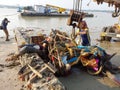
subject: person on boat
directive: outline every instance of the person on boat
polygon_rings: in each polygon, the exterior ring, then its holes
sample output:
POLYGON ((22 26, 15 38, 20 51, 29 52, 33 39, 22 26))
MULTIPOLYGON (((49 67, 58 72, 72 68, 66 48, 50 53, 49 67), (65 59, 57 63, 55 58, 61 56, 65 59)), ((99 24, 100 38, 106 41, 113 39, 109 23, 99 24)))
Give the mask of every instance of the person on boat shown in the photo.
POLYGON ((83 19, 85 15, 84 14, 81 16, 80 24, 79 27, 78 25, 79 31, 76 35, 80 35, 82 40, 81 44, 84 46, 90 46, 91 44, 90 45, 90 40, 89 29, 85 20, 83 20, 83 19))
POLYGON ((9 41, 9 33, 7 27, 7 26, 10 21, 6 18, 5 17, 2 21, 1 26, 1 30, 2 28, 6 36, 6 41, 9 41))
POLYGON ((45 37, 47 38, 43 41, 39 43, 41 44, 29 44, 21 45, 20 48, 19 52, 11 57, 6 59, 6 61, 9 61, 17 59, 18 57, 26 53, 37 53, 41 58, 41 60, 42 58, 45 63, 49 62, 49 57, 48 56, 49 52, 48 49, 48 45, 51 39, 49 38, 51 37, 45 37))

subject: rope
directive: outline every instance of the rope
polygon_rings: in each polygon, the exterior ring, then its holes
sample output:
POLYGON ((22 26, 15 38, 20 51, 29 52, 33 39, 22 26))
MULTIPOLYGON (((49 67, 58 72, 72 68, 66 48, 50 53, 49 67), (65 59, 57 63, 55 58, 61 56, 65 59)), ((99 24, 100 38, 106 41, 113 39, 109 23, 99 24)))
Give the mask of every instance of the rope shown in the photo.
MULTIPOLYGON (((82 6, 82 0, 74 0, 73 3, 73 11, 74 15, 73 13, 75 19, 79 19, 77 18, 81 19, 82 15, 81 16, 82 12, 81 14, 82 6), (80 16, 79 17, 79 15, 80 15, 80 16)), ((72 29, 72 34, 71 34, 75 39, 75 28, 72 29)), ((76 20, 74 21, 78 21, 78 24, 80 20, 76 20)), ((80 37, 80 39, 81 39, 81 38, 80 37)), ((80 41, 80 40, 79 39, 79 41, 80 41)))
POLYGON ((74 9, 75 6, 75 0, 73 0, 73 11, 75 8, 74 9))
POLYGON ((90 0, 87 5, 88 7, 91 2, 91 0, 90 0))
POLYGON ((82 0, 81 0, 80 7, 80 13, 82 9, 82 0))
POLYGON ((79 8, 80 4, 79 5, 80 1, 81 0, 78 0, 77 9, 79 12, 79 8))
POLYGON ((120 17, 119 15, 118 23, 120 24, 120 17))
MULTIPOLYGON (((80 13, 82 11, 82 0, 81 0, 81 3, 80 3, 80 13)), ((78 40, 78 44, 80 44, 81 41, 81 36, 79 35, 79 40, 78 40)), ((81 29, 81 27, 79 27, 79 33, 81 29)), ((81 19, 82 15, 80 16, 80 19, 81 19)), ((79 21, 78 23, 80 23, 79 21)), ((83 14, 81 13, 81 14, 83 14)), ((79 20, 80 21, 80 20, 79 20)))

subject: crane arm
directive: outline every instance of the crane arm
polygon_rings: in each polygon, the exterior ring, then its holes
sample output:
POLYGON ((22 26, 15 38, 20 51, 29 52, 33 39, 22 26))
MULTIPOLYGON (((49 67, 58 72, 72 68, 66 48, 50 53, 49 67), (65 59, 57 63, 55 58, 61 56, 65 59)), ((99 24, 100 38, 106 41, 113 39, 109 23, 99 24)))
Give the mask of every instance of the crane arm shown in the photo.
POLYGON ((59 13, 61 13, 67 10, 65 9, 67 8, 64 8, 52 5, 48 4, 46 4, 46 7, 50 7, 55 8, 57 9, 59 13))

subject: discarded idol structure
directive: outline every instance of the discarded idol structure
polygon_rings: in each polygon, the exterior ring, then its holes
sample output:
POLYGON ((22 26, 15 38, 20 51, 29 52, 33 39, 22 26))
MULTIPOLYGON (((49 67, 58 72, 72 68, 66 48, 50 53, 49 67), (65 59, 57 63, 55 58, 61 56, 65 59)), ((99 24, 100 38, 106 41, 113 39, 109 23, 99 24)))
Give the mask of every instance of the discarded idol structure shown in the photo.
POLYGON ((85 68, 86 68, 86 69, 89 74, 96 75, 103 73, 106 73, 107 70, 111 72, 111 73, 118 72, 120 71, 118 67, 115 67, 115 65, 112 65, 112 63, 110 61, 111 58, 115 55, 117 54, 115 53, 111 55, 108 54, 104 49, 100 47, 95 45, 96 46, 85 46, 77 45, 74 39, 71 39, 68 35, 67 36, 65 32, 61 32, 58 30, 52 30, 51 38, 52 37, 53 37, 53 41, 51 46, 49 47, 50 49, 49 48, 50 53, 49 54, 51 59, 57 68, 59 68, 59 71, 61 74, 66 73, 67 69, 79 63, 80 64, 85 68), (116 71, 115 71, 112 69, 116 69, 116 71), (66 71, 63 71, 64 70, 66 71))
MULTIPOLYGON (((32 52, 36 51, 36 50, 29 51, 32 49, 30 48, 21 55, 16 55, 12 56, 9 60, 16 60, 18 57, 22 67, 18 73, 19 79, 23 81, 26 81, 26 87, 33 90, 35 89, 39 90, 43 89, 44 90, 65 90, 65 88, 63 84, 54 76, 56 75, 60 75, 62 76, 67 74, 74 65, 80 65, 84 68, 85 68, 88 73, 92 75, 97 75, 101 74, 106 75, 113 80, 116 80, 119 85, 120 81, 115 76, 115 74, 120 72, 120 70, 117 66, 113 65, 110 61, 111 58, 117 54, 115 53, 111 55, 110 55, 102 48, 98 46, 82 46, 77 44, 75 40, 70 37, 66 33, 59 30, 51 30, 50 35, 46 37, 50 37, 50 41, 48 44, 48 48, 47 48, 49 53, 47 54, 43 54, 39 56, 39 54, 37 53, 32 53, 32 52), (48 63, 47 61, 43 59, 46 59, 47 56, 49 59, 48 63), (114 75, 114 78, 111 77, 113 77, 114 75)), ((41 45, 41 42, 45 40, 46 36, 45 34, 40 32, 42 32, 42 30, 34 28, 18 28, 14 30, 15 34, 15 38, 18 46, 18 51, 21 51, 21 46, 23 46, 27 44, 29 45, 34 44, 41 45), (37 33, 37 34, 34 33, 38 32, 37 33)))

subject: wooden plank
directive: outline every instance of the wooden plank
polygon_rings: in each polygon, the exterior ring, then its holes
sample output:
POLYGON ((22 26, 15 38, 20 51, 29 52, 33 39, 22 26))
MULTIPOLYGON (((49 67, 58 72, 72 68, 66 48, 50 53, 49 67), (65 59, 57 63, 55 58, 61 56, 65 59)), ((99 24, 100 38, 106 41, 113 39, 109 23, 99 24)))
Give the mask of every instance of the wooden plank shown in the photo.
POLYGON ((49 63, 44 65, 46 66, 44 67, 46 67, 51 71, 54 73, 57 71, 54 67, 51 67, 53 66, 49 63))
POLYGON ((28 66, 33 72, 34 73, 39 77, 42 78, 42 75, 36 70, 28 64, 28 66))
POLYGON ((113 74, 108 71, 106 73, 108 77, 109 78, 116 84, 119 86, 120 86, 120 74, 113 74))
MULTIPOLYGON (((29 82, 37 76, 37 74, 36 74, 35 74, 28 80, 27 85, 31 83, 29 82)), ((39 73, 45 70, 47 67, 46 66, 44 67, 38 71, 39 73)))
POLYGON ((24 37, 23 39, 23 37, 18 29, 18 28, 14 30, 16 42, 18 47, 18 51, 19 50, 19 46, 23 45, 24 44, 28 44, 28 41, 27 43, 24 37))

